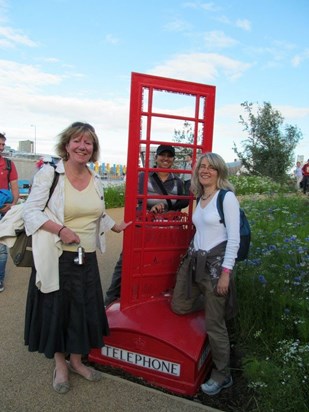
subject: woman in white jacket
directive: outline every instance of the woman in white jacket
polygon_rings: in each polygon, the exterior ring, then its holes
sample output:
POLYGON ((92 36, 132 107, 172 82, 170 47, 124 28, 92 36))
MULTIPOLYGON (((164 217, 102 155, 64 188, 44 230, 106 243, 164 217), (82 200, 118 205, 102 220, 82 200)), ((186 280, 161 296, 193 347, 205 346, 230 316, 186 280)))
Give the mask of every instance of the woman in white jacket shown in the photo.
POLYGON ((57 165, 56 170, 51 165, 46 165, 35 175, 31 192, 24 206, 23 216, 27 234, 33 237, 33 253, 35 265, 32 269, 27 299, 25 323, 25 343, 31 351, 43 352, 47 358, 54 358, 53 387, 56 392, 65 393, 69 391, 69 370, 78 373, 87 380, 96 381, 101 378, 101 373, 82 364, 82 356, 88 354, 91 348, 104 346, 103 337, 109 333, 96 254, 97 247, 103 252, 105 248, 105 231, 110 230, 119 233, 127 227, 126 223, 116 224, 105 212, 103 188, 100 177, 87 167, 87 162, 96 162, 99 157, 99 141, 93 127, 87 123, 75 122, 59 135, 59 141, 56 147, 58 155, 62 158, 57 165), (48 253, 58 256, 52 271, 48 270, 48 253), (54 179, 55 173, 59 173, 59 180, 48 202, 50 188, 54 179), (82 246, 80 259, 76 259, 78 246, 82 246), (70 355, 70 361, 66 362, 66 355, 70 355), (49 206, 44 210, 47 200, 49 206))

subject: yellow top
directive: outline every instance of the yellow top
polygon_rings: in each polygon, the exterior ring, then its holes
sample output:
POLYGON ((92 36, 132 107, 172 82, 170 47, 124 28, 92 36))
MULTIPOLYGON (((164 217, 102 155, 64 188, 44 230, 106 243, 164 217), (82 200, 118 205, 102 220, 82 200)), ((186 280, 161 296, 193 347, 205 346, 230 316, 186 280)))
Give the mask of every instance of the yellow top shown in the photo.
MULTIPOLYGON (((97 193, 92 179, 90 179, 89 185, 84 190, 80 191, 74 188, 65 176, 65 195, 64 218, 64 225, 76 232, 79 236, 81 241, 80 245, 85 249, 85 252, 94 252, 96 249, 96 238, 97 220, 102 216, 103 210, 103 203, 97 193)), ((76 252, 78 244, 71 245, 63 244, 63 250, 76 252)))

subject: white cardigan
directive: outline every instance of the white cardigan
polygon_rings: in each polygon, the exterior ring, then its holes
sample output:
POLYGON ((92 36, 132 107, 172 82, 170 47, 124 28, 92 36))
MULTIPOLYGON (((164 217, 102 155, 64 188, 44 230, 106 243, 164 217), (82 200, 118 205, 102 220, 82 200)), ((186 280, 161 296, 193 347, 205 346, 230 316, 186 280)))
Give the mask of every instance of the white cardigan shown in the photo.
MULTIPOLYGON (((33 257, 36 270, 36 286, 40 289, 42 293, 48 293, 59 289, 59 268, 58 261, 59 257, 62 253, 62 245, 59 237, 44 230, 39 229, 33 234, 32 239, 33 257)), ((24 230, 23 210, 25 203, 14 206, 8 211, 0 222, 0 242, 11 248, 14 244, 16 240, 16 231, 24 230)), ((57 218, 46 207, 45 211, 46 215, 52 220, 57 221, 57 218)))
MULTIPOLYGON (((23 217, 25 224, 25 228, 27 235, 32 235, 32 244, 34 260, 37 272, 36 284, 44 294, 59 289, 59 274, 58 259, 62 252, 60 237, 44 230, 40 230, 41 226, 50 219, 60 224, 64 224, 64 179, 65 171, 62 159, 57 165, 56 171, 59 173, 59 179, 52 195, 48 203, 48 207, 43 211, 49 196, 49 192, 53 181, 55 171, 52 166, 46 165, 38 171, 34 178, 33 185, 28 198, 23 207, 23 217), (50 256, 52 256, 57 266, 56 271, 53 267, 53 274, 49 266, 51 262, 50 256)), ((104 212, 97 223, 97 246, 102 253, 105 251, 106 246, 105 233, 113 227, 115 222, 112 218, 105 213, 104 195, 102 182, 99 175, 91 171, 93 177, 95 188, 104 205, 104 212)))

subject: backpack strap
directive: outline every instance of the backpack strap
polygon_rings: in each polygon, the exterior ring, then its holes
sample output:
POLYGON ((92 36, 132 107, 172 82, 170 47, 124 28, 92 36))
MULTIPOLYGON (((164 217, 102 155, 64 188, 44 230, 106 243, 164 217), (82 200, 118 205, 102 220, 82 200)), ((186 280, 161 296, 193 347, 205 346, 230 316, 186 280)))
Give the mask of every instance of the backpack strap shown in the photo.
POLYGON ((181 195, 186 194, 183 189, 184 189, 183 181, 179 179, 176 179, 177 191, 177 195, 181 195))
POLYGON ((6 170, 8 171, 7 177, 8 181, 8 186, 10 182, 10 176, 12 167, 11 166, 11 160, 7 158, 3 158, 5 159, 6 166, 6 170))
POLYGON ((217 199, 217 208, 220 218, 220 223, 224 224, 225 227, 225 221, 223 207, 223 201, 226 194, 229 190, 221 189, 220 190, 217 199))

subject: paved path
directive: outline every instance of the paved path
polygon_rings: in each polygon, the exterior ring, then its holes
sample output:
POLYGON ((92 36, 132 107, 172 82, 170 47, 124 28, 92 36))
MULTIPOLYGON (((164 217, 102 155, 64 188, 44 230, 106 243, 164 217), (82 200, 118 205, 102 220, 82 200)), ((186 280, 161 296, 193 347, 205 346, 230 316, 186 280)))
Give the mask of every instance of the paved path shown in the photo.
MULTIPOLYGON (((70 392, 64 395, 57 394, 52 388, 52 381, 53 361, 46 358, 42 354, 34 353, 29 353, 23 342, 24 310, 30 269, 24 268, 16 268, 9 258, 5 284, 6 290, 0 294, 1 332, 0 330, 0 412, 49 412, 54 411, 73 412, 119 412, 123 411, 146 412, 156 411, 163 412, 183 412, 216 411, 214 409, 174 396, 104 373, 104 379, 99 382, 89 382, 76 375, 71 375, 70 379, 72 386, 70 392)), ((98 254, 102 277, 103 288, 105 289, 109 284, 114 265, 117 260, 122 247, 122 235, 111 232, 107 234, 107 251, 102 257, 98 254)), ((112 209, 107 212, 117 221, 121 221, 123 214, 123 209, 112 209)))

